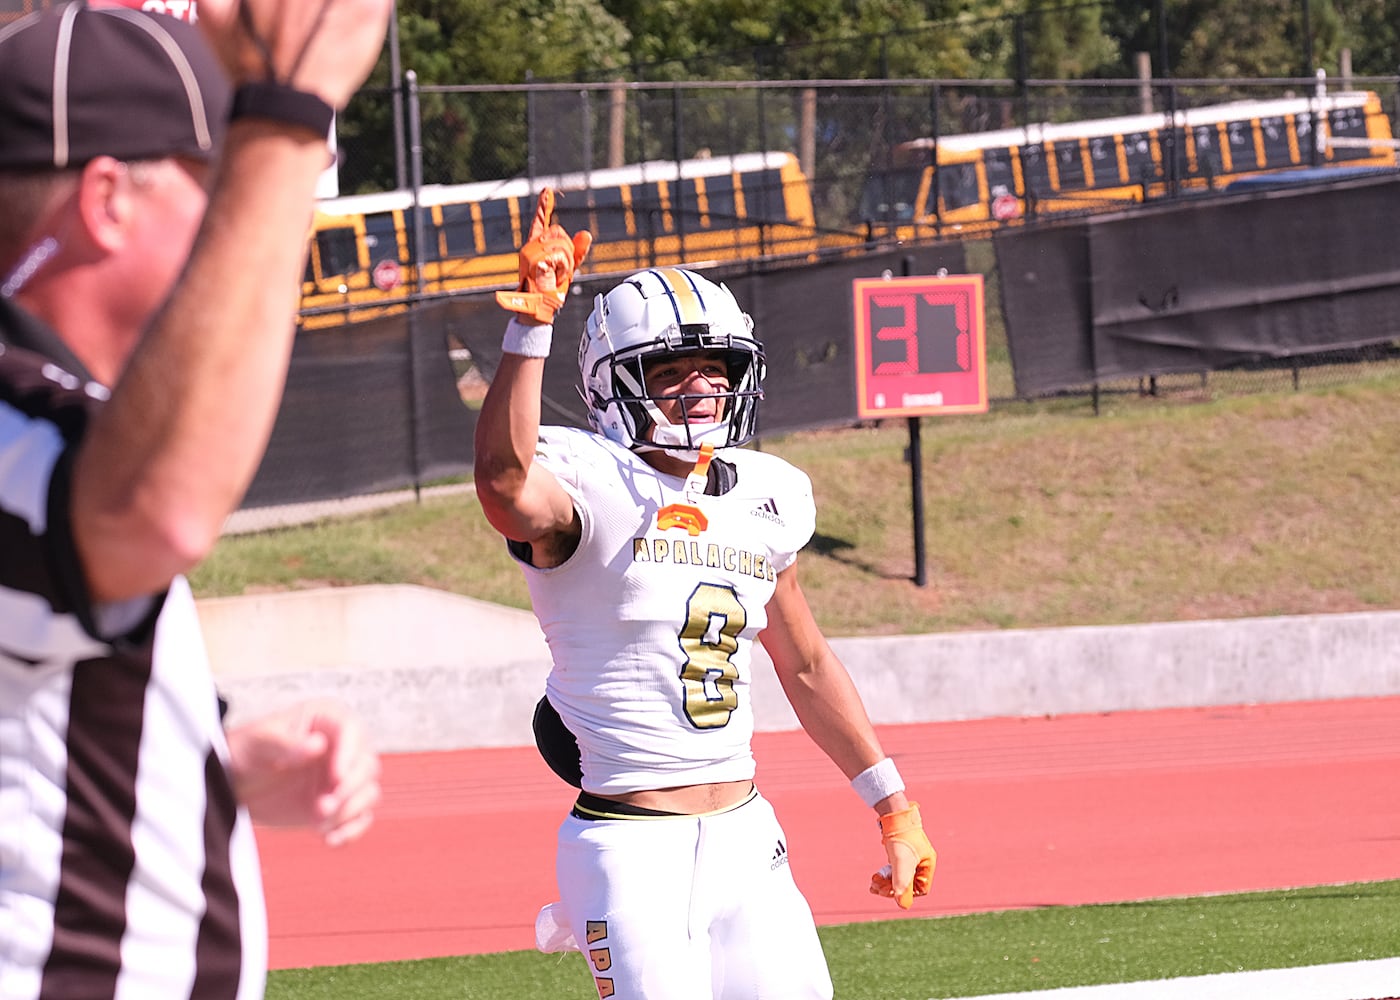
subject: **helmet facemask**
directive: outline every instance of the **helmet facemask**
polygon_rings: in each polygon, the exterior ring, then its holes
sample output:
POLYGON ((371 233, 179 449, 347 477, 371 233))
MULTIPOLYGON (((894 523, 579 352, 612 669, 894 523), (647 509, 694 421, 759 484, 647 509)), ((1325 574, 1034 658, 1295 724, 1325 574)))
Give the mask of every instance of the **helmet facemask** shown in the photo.
POLYGON ((761 383, 764 371, 762 348, 753 341, 741 348, 705 346, 711 339, 706 328, 690 331, 682 329, 678 348, 659 346, 640 348, 612 356, 614 396, 611 400, 625 415, 637 450, 657 449, 681 453, 688 457, 706 443, 722 448, 740 445, 751 439, 756 431, 757 405, 762 396, 761 383), (652 363, 676 356, 684 357, 693 353, 721 357, 727 368, 728 388, 708 393, 678 393, 654 394, 645 388, 644 372, 652 363), (711 421, 688 417, 692 401, 704 397, 717 399, 717 419, 711 421), (674 405, 679 412, 675 422, 664 417, 660 400, 674 405))
POLYGON ((757 408, 766 369, 762 346, 752 337, 752 319, 740 310, 728 289, 692 272, 675 269, 657 269, 637 273, 605 296, 598 297, 580 346, 581 391, 594 430, 634 451, 660 451, 693 461, 704 443, 719 448, 741 445, 752 438, 757 428, 757 408), (700 393, 654 395, 646 390, 644 372, 647 365, 670 356, 707 353, 724 359, 730 388, 703 396, 719 399, 718 420, 701 422, 684 416, 700 393), (688 310, 704 322, 678 322, 680 311, 674 304, 678 287, 682 297, 689 294, 688 310), (658 399, 679 406, 679 423, 666 420, 658 399))

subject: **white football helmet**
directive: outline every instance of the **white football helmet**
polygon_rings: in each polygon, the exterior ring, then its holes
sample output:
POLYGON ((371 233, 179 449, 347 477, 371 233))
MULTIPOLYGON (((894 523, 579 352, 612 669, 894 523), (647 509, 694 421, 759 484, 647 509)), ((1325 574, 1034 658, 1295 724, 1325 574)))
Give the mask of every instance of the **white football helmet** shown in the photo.
POLYGON ((727 288, 693 272, 677 268, 652 268, 631 275, 605 295, 597 296, 580 344, 579 359, 583 397, 593 430, 633 450, 662 450, 692 458, 703 443, 712 442, 717 449, 747 442, 756 431, 757 407, 766 370, 763 349, 753 335, 753 323, 727 288), (722 353, 728 366, 730 384, 718 422, 670 424, 645 389, 642 366, 660 356, 700 351, 722 353))

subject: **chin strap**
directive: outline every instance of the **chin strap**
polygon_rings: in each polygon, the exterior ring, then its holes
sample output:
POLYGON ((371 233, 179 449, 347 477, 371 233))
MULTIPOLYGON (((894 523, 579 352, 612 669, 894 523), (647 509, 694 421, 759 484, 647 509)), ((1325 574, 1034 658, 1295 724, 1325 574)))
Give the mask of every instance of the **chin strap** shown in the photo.
POLYGON ((707 442, 701 445, 698 458, 694 467, 687 477, 683 489, 686 502, 668 504, 657 512, 657 524, 659 529, 664 530, 674 527, 684 529, 692 536, 696 536, 708 528, 708 519, 698 507, 699 500, 704 494, 708 478, 709 468, 715 451, 713 443, 707 442))

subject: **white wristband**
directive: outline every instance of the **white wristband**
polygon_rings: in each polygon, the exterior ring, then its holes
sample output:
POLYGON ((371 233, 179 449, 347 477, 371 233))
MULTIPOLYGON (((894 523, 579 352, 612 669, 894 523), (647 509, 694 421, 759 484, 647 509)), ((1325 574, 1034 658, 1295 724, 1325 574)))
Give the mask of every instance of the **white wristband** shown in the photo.
POLYGON ((505 352, 529 357, 546 358, 550 355, 553 328, 551 324, 525 324, 512 317, 509 322, 503 337, 502 347, 505 352))
POLYGON ((887 757, 858 774, 851 782, 853 788, 867 806, 873 807, 879 802, 890 795, 905 790, 905 785, 893 759, 887 757))

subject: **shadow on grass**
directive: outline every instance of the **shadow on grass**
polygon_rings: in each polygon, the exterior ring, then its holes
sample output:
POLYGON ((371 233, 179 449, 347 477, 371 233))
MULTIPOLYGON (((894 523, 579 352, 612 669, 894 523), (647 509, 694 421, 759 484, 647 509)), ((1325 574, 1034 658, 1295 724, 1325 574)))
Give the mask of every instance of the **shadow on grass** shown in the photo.
POLYGON ((873 577, 888 580, 902 580, 911 579, 911 575, 891 572, 887 567, 881 567, 864 560, 852 557, 857 546, 847 540, 816 532, 807 546, 807 550, 859 570, 873 577))

